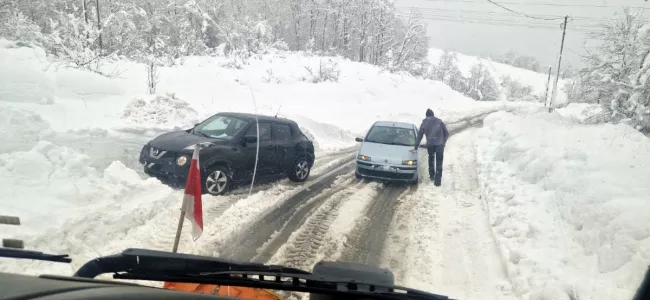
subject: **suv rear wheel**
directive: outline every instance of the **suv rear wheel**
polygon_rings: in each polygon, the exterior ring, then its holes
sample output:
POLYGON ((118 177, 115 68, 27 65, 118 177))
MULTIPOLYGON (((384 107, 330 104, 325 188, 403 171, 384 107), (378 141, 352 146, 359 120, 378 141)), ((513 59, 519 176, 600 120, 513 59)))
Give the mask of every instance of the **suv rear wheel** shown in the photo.
POLYGON ((204 186, 204 190, 208 193, 215 196, 222 195, 229 190, 231 185, 232 181, 229 175, 228 169, 225 167, 220 165, 216 165, 216 166, 209 168, 203 181, 204 186))
POLYGON ((310 173, 311 169, 311 165, 309 161, 306 156, 302 156, 295 160, 292 166, 291 170, 289 170, 289 178, 293 181, 298 182, 302 182, 306 181, 310 173))

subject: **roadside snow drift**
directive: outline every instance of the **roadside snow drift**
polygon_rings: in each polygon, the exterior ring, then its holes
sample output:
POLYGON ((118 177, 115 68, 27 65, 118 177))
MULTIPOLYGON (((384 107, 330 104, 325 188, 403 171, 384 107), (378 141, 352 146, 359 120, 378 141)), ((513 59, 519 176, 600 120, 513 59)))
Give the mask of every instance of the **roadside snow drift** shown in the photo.
POLYGON ((0 102, 0 153, 3 153, 27 149, 35 144, 40 138, 41 134, 49 130, 50 125, 37 114, 22 109, 18 109, 6 104, 0 102))
POLYGON ((527 299, 543 300, 552 299, 631 299, 650 261, 650 219, 647 214, 650 203, 650 140, 630 127, 623 125, 609 125, 589 126, 578 125, 555 114, 545 112, 523 117, 499 111, 486 119, 476 142, 480 185, 489 213, 492 227, 515 292, 527 299))
POLYGON ((126 107, 121 117, 123 124, 121 128, 126 131, 135 131, 139 128, 145 130, 149 129, 166 130, 176 130, 202 121, 197 111, 192 108, 187 102, 179 99, 173 94, 169 94, 162 96, 150 97, 147 100, 140 98, 133 99, 126 107))

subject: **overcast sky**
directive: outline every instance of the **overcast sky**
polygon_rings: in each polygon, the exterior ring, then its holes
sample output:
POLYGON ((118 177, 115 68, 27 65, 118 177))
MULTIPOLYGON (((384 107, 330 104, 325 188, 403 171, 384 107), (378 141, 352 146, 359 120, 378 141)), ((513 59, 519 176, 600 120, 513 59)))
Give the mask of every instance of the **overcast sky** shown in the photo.
POLYGON ((565 14, 570 16, 565 42, 564 61, 576 66, 580 65, 579 54, 583 53, 583 43, 587 42, 593 44, 585 33, 590 28, 597 28, 599 23, 615 17, 615 13, 621 12, 623 7, 636 7, 635 11, 644 13, 644 16, 650 16, 650 4, 647 4, 647 12, 642 9, 647 3, 643 0, 492 0, 514 11, 534 16, 545 15, 541 18, 557 20, 546 20, 532 19, 506 10, 484 0, 394 0, 402 15, 406 16, 411 6, 417 8, 429 26, 430 46, 471 55, 500 54, 510 50, 537 57, 543 65, 551 64, 556 65, 562 37, 561 23, 565 14))

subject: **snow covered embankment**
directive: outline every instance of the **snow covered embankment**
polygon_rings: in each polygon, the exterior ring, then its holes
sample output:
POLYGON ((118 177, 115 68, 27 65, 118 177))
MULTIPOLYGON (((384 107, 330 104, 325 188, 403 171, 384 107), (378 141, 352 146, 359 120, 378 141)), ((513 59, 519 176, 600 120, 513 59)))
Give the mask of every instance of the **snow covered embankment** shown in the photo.
POLYGON ((539 113, 524 118, 500 111, 487 117, 476 142, 480 185, 489 212, 491 224, 515 292, 527 299, 631 299, 650 261, 650 219, 647 214, 650 203, 650 179, 647 175, 650 168, 650 140, 633 129, 624 125, 583 126, 572 123, 555 114, 539 113))

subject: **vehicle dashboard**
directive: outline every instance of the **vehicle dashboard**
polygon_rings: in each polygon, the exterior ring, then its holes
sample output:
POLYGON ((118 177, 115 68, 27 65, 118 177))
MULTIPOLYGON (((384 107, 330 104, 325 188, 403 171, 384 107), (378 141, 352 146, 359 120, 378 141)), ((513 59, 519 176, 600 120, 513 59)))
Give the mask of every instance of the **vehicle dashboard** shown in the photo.
POLYGON ((120 299, 172 299, 176 300, 237 299, 233 298, 202 294, 173 291, 169 290, 116 281, 110 281, 72 277, 52 276, 44 275, 39 277, 4 273, 0 273, 0 299, 7 300, 26 300, 30 299, 49 300, 65 300, 88 299, 97 300, 120 299))

